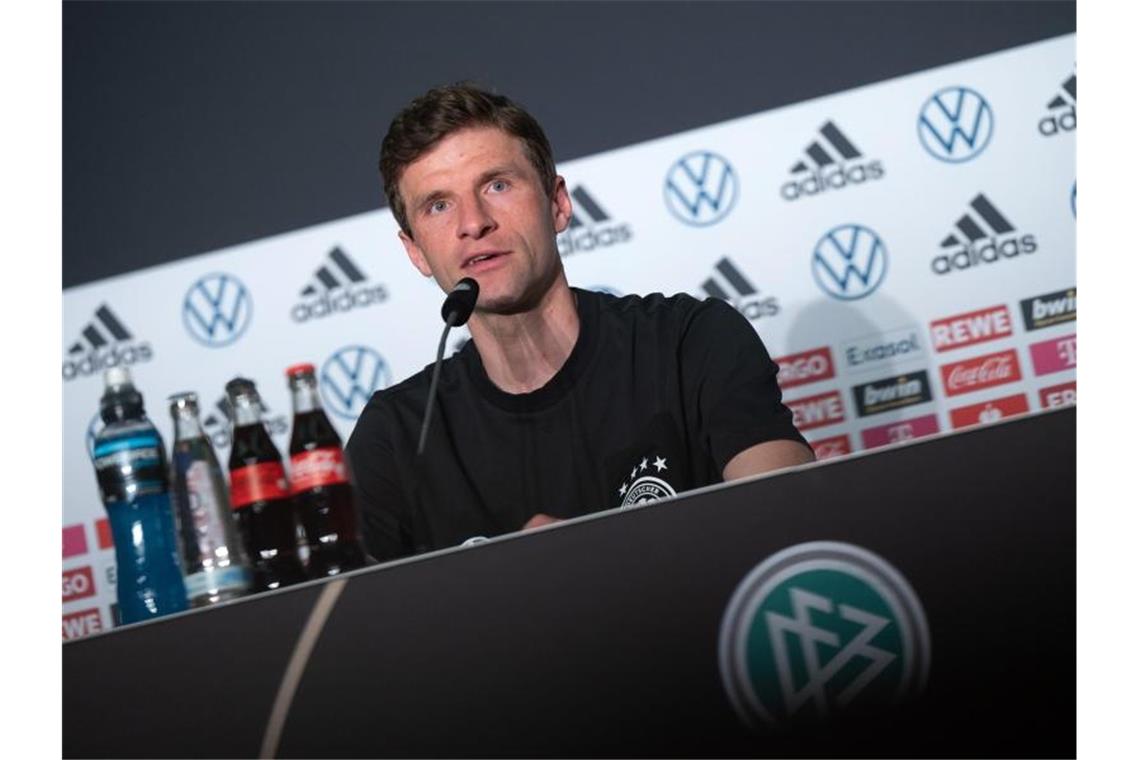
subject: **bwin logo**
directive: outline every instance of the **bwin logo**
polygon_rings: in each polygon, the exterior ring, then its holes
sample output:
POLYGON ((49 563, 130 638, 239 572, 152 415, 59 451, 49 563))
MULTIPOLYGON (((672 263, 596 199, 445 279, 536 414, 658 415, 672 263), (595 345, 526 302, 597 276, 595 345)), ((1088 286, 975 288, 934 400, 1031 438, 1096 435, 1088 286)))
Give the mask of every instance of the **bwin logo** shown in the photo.
POLYGON ((956 270, 964 270, 984 263, 989 264, 1004 259, 1014 258, 1022 254, 1033 254, 1037 249, 1037 242, 1031 233, 1016 238, 1014 227, 983 194, 978 194, 969 204, 970 210, 959 218, 955 225, 956 229, 943 239, 940 245, 944 252, 932 260, 931 267, 936 274, 943 275, 956 270))
POLYGON ((1049 114, 1041 119, 1038 124, 1038 130, 1043 136, 1050 137, 1058 134, 1062 131, 1070 132, 1075 130, 1077 125, 1076 108, 1076 75, 1074 74, 1062 83, 1061 92, 1048 102, 1049 114))
POLYGON ((305 300, 293 306, 289 314, 295 322, 304 322, 310 319, 321 318, 382 303, 389 297, 384 285, 371 286, 362 285, 368 278, 340 247, 335 247, 329 252, 327 263, 320 266, 314 274, 314 280, 302 289, 300 294, 305 300))
POLYGON ((65 381, 96 374, 108 368, 120 365, 127 366, 151 360, 153 355, 151 345, 147 342, 133 342, 131 333, 124 324, 104 303, 95 311, 94 318, 81 332, 80 338, 69 347, 62 366, 62 376, 65 381))
POLYGON ((664 193, 667 207, 672 214, 683 223, 695 226, 708 226, 720 221, 730 212, 738 196, 738 181, 734 170, 724 158, 709 151, 696 151, 683 156, 670 168, 665 180, 664 193))
POLYGON ((830 230, 816 245, 812 259, 812 274, 818 286, 828 295, 841 300, 856 300, 871 295, 882 283, 887 273, 887 250, 878 235, 870 229, 861 225, 849 224, 830 230))
POLYGON ((918 121, 918 132, 920 141, 925 149, 937 159, 952 163, 965 162, 979 155, 988 145, 994 131, 994 115, 988 103, 977 91, 963 87, 949 87, 936 92, 922 107, 918 121))
POLYGON ((722 258, 715 266, 716 272, 702 283, 701 287, 707 295, 730 302, 736 309, 750 320, 754 321, 766 316, 774 316, 779 313, 779 304, 774 295, 761 299, 760 293, 754 286, 733 264, 728 258, 722 258))
POLYGON ((840 189, 867 181, 881 179, 885 174, 882 162, 875 160, 860 163, 855 161, 864 155, 832 121, 828 121, 819 130, 821 140, 815 140, 805 150, 807 160, 800 160, 789 169, 794 178, 781 187, 780 193, 785 200, 793 201, 803 196, 815 195, 830 189, 840 189))
POLYGON ((623 223, 611 223, 611 217, 586 190, 584 186, 577 186, 570 194, 573 200, 574 211, 570 219, 568 228, 558 236, 557 242, 560 254, 564 257, 579 252, 585 252, 630 241, 634 235, 629 224, 623 223))
MULTIPOLYGON (((221 395, 214 406, 202 419, 203 430, 210 438, 216 449, 228 449, 232 443, 232 408, 227 396, 221 395)), ((289 420, 283 415, 271 415, 271 408, 262 401, 260 408, 263 422, 271 436, 280 436, 289 432, 289 420)))
POLYGON ((748 726, 783 725, 827 719, 834 714, 880 708, 917 696, 925 689, 931 658, 929 628, 922 604, 904 576, 881 557, 853 544, 821 541, 793 545, 769 557, 753 569, 736 588, 721 622, 718 651, 720 675, 728 697, 738 715, 748 726))
POLYGON ((341 418, 352 420, 356 419, 374 392, 387 386, 390 382, 391 376, 387 362, 375 350, 362 346, 346 346, 335 353, 325 362, 320 371, 320 388, 326 406, 341 418))
POLYGON ((186 293, 183 304, 183 321, 187 330, 194 339, 209 347, 216 348, 227 346, 238 340, 248 327, 252 316, 252 300, 247 289, 241 281, 231 275, 214 272, 196 281, 186 293))

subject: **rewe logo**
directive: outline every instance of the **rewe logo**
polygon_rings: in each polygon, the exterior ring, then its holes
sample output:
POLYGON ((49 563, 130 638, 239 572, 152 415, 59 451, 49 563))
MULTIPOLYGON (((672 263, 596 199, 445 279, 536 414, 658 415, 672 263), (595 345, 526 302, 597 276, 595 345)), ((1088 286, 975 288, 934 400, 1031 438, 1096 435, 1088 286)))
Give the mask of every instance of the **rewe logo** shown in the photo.
POLYGON ((1020 301, 1020 305, 1027 332, 1075 320, 1077 307, 1076 298, 1076 287, 1040 295, 1020 301))
MULTIPOLYGON (((232 443, 232 409, 227 395, 223 395, 218 398, 213 408, 208 411, 202 419, 203 430, 210 438, 215 449, 228 449, 232 443)), ((262 420, 271 436, 285 435, 289 430, 290 419, 283 415, 271 415, 271 409, 263 401, 261 405, 262 420)))
POLYGON ((93 320, 82 330, 80 338, 71 345, 63 362, 62 375, 65 381, 96 374, 108 368, 120 365, 127 366, 152 360, 153 354, 150 344, 144 341, 136 342, 132 340, 132 334, 107 305, 103 304, 95 312, 93 320))
POLYGON ((1004 304, 932 321, 931 329, 935 350, 940 352, 1006 337, 1012 335, 1012 322, 1008 309, 1004 304))
POLYGON ((220 273, 213 273, 197 280, 186 293, 183 303, 183 321, 187 330, 194 339, 207 346, 215 348, 227 346, 238 340, 248 327, 252 317, 252 300, 247 289, 241 281, 231 275, 220 273))
POLYGON ((836 375, 829 346, 824 346, 815 349, 774 359, 780 370, 777 379, 780 388, 784 390, 801 385, 832 378, 836 375))
POLYGON ((326 407, 344 419, 355 420, 374 392, 387 386, 391 380, 391 373, 387 363, 382 356, 372 349, 364 346, 346 346, 330 356, 322 366, 320 372, 320 388, 326 407))
POLYGON ((1076 91, 1077 87, 1076 76, 1074 73, 1061 84, 1061 92, 1048 102, 1047 106, 1049 113, 1038 122, 1038 130, 1043 136, 1050 137, 1058 134, 1062 131, 1070 132, 1075 130, 1077 125, 1076 108, 1076 91))
POLYGON ((856 224, 850 224, 832 229, 816 244, 812 259, 812 274, 818 286, 831 297, 843 300, 856 300, 870 295, 883 283, 887 270, 887 250, 879 237, 872 229, 856 224))
POLYGON ((101 615, 98 607, 67 614, 62 616, 62 636, 64 640, 75 639, 103 631, 101 615))
POLYGON ((749 726, 823 720, 837 713, 883 708, 921 693, 925 685, 930 663, 930 639, 924 610, 908 581, 884 559, 860 547, 839 542, 810 542, 789 547, 763 560, 736 588, 721 622, 718 651, 722 682, 736 712, 749 726))
POLYGON ((821 394, 785 402, 786 406, 793 412, 793 423, 800 432, 841 422, 846 418, 841 395, 837 389, 821 394))
POLYGON ((760 292, 733 264, 728 258, 722 258, 715 266, 716 272, 702 283, 701 287, 707 295, 730 302, 738 311, 750 320, 754 321, 766 316, 774 316, 779 313, 779 303, 773 295, 761 299, 760 292))
POLYGON ((664 187, 665 201, 668 209, 676 218, 686 224, 697 226, 707 226, 720 221, 730 212, 737 199, 739 189, 736 173, 726 159, 709 151, 696 151, 681 157, 667 172, 664 187))
POLYGON ((314 280, 302 289, 300 295, 305 299, 291 308, 290 315, 295 322, 304 322, 310 319, 321 318, 382 303, 389 297, 384 285, 361 285, 369 279, 339 247, 335 247, 328 253, 328 262, 317 269, 314 275, 314 280))
POLYGON ((940 275, 1006 259, 1011 259, 1023 254, 1030 255, 1038 249, 1035 238, 1031 233, 1017 237, 1013 226, 984 195, 979 193, 970 203, 970 211, 960 217, 955 225, 956 229, 943 239, 940 245, 945 252, 932 259, 931 265, 934 272, 940 275))
POLYGON ((880 160, 857 162, 853 160, 863 158, 862 154, 848 138, 832 121, 828 121, 819 130, 821 140, 813 141, 805 150, 807 160, 800 160, 789 169, 794 178, 781 187, 780 193, 785 200, 792 201, 804 196, 812 196, 830 189, 840 189, 867 181, 881 179, 885 172, 880 160))
POLYGON ((936 92, 922 107, 918 121, 918 133, 921 144, 934 157, 945 162, 958 163, 973 159, 983 151, 992 137, 994 126, 994 117, 991 109, 984 97, 974 90, 963 87, 949 87, 936 92))
POLYGON ((610 216, 587 191, 584 186, 579 185, 570 194, 573 200, 574 210, 567 229, 557 237, 557 243, 560 254, 564 257, 577 252, 586 252, 630 241, 633 237, 632 229, 625 223, 613 223, 610 216))
POLYGON ((926 371, 920 371, 874 381, 856 386, 852 389, 859 416, 866 416, 904 407, 928 402, 932 400, 928 377, 926 371))

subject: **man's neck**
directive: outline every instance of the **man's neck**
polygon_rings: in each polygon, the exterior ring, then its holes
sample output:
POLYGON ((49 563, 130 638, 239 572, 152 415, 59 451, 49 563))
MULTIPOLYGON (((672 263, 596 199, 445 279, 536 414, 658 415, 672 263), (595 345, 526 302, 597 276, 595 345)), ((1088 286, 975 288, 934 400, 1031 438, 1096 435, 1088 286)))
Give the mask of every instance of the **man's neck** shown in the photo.
POLYGON ((575 295, 561 277, 536 307, 525 313, 506 315, 478 313, 470 319, 469 328, 488 378, 501 390, 514 394, 529 393, 546 385, 566 362, 579 336, 580 324, 575 295))

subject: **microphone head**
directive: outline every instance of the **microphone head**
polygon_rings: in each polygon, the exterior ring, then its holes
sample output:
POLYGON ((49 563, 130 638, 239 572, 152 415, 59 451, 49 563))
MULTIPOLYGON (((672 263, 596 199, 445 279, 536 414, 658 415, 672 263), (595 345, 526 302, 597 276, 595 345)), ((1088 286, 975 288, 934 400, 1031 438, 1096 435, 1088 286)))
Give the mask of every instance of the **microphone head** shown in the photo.
POLYGON ((473 312, 479 293, 479 284, 472 278, 468 277, 460 280, 446 298, 441 310, 441 316, 445 322, 452 326, 464 325, 473 312))

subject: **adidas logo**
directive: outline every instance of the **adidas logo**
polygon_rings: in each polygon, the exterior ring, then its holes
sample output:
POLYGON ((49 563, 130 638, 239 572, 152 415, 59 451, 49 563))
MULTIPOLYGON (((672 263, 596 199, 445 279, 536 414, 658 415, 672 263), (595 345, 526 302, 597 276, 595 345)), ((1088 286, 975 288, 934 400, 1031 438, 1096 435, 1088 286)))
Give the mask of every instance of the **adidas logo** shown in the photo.
MULTIPOLYGON (((214 405, 202 418, 203 430, 210 439, 215 449, 228 449, 232 443, 232 408, 228 398, 224 393, 214 405)), ((262 400, 262 420, 271 436, 285 435, 289 430, 289 420, 283 415, 271 415, 271 409, 262 400)))
POLYGON ((589 193, 584 186, 579 185, 570 193, 574 209, 567 229, 558 236, 558 246, 560 254, 564 257, 579 252, 585 252, 626 242, 632 239, 633 235, 630 225, 623 223, 611 223, 611 217, 589 193))
POLYGON ((984 263, 993 263, 1000 260, 1034 253, 1037 249, 1037 243, 1032 233, 1017 237, 1015 228, 1001 212, 981 193, 970 202, 968 211, 957 220, 954 230, 942 240, 940 246, 945 252, 932 260, 932 268, 936 274, 946 274, 956 269, 963 270, 984 263))
POLYGON ((839 189, 871 180, 881 179, 886 172, 880 160, 856 162, 864 156, 853 143, 830 119, 819 130, 819 138, 811 142, 805 150, 806 158, 796 162, 790 169, 793 179, 782 186, 780 192, 784 200, 793 201, 805 196, 812 196, 830 189, 839 189))
POLYGON ((1054 136, 1062 131, 1070 132, 1076 129, 1076 75, 1073 74, 1061 84, 1061 92, 1048 102, 1047 107, 1050 113, 1040 120, 1038 126, 1039 132, 1046 137, 1054 136))
POLYGON ((701 286, 705 293, 709 296, 730 302, 739 311, 750 320, 754 321, 766 316, 774 316, 780 312, 777 299, 773 296, 760 299, 760 292, 736 267, 727 257, 721 259, 715 266, 715 273, 704 281, 701 286))
POLYGON ((96 374, 107 368, 120 365, 131 365, 152 360, 153 353, 150 344, 146 342, 130 343, 132 335, 124 324, 107 305, 103 304, 95 312, 93 320, 82 330, 80 337, 68 348, 62 369, 63 379, 67 381, 96 374))
POLYGON ((297 322, 304 322, 310 319, 327 317, 335 313, 371 306, 387 300, 388 294, 383 285, 372 286, 360 285, 369 279, 341 248, 335 246, 329 253, 326 262, 315 271, 313 281, 301 289, 300 295, 304 300, 293 306, 290 312, 291 318, 297 322))

